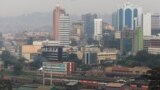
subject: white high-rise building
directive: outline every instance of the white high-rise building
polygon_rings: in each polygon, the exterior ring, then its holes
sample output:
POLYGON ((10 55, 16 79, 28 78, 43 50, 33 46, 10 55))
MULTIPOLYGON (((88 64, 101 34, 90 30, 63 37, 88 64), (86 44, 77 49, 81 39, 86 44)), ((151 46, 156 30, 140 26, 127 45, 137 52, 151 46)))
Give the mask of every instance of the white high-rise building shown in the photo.
POLYGON ((151 36, 151 13, 146 13, 144 14, 143 15, 143 36, 151 36))
POLYGON ((67 14, 61 14, 59 20, 59 33, 58 31, 59 35, 59 40, 61 45, 66 46, 70 44, 70 33, 71 27, 70 20, 70 16, 67 14))
POLYGON ((94 39, 96 40, 100 40, 102 37, 102 19, 94 19, 94 39))

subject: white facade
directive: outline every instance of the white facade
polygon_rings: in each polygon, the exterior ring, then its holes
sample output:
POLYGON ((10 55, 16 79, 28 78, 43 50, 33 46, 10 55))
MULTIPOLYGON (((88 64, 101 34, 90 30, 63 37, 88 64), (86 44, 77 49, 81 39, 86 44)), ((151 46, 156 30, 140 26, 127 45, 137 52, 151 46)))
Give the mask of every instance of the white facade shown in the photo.
POLYGON ((149 53, 154 54, 160 54, 160 48, 153 48, 149 47, 148 50, 149 53))
POLYGON ((53 41, 45 40, 47 41, 43 41, 42 43, 43 47, 44 45, 53 46, 61 46, 60 41, 53 41))
POLYGON ((70 43, 70 32, 71 28, 70 19, 69 15, 61 14, 59 20, 59 34, 60 40, 60 44, 64 46, 68 46, 70 43))
POLYGON ((151 13, 146 13, 144 14, 143 15, 143 36, 151 36, 151 13))
POLYGON ((94 19, 94 39, 96 40, 100 40, 102 37, 102 19, 94 19))
POLYGON ((122 32, 118 31, 116 32, 115 33, 115 37, 113 38, 117 39, 120 39, 121 37, 121 33, 122 32))

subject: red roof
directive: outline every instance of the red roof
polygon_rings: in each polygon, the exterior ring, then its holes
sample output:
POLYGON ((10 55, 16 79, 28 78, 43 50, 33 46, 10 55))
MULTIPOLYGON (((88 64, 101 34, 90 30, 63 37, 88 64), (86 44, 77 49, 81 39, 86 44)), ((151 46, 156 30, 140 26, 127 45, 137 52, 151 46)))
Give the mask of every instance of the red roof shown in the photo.
POLYGON ((129 68, 121 66, 114 66, 116 67, 112 67, 112 71, 123 72, 129 72, 129 68))

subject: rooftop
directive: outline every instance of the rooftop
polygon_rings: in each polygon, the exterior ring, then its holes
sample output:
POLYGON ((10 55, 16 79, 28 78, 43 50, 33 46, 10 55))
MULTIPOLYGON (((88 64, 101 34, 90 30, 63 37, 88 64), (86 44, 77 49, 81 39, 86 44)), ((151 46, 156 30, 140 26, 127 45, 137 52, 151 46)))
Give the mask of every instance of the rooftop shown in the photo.
POLYGON ((122 83, 109 83, 105 85, 108 87, 114 87, 118 88, 124 86, 124 84, 122 83))
POLYGON ((114 66, 116 67, 112 67, 112 71, 116 71, 127 72, 129 71, 129 68, 121 66, 114 66))
POLYGON ((70 82, 66 85, 69 86, 73 86, 78 84, 78 81, 73 81, 75 82, 70 82))

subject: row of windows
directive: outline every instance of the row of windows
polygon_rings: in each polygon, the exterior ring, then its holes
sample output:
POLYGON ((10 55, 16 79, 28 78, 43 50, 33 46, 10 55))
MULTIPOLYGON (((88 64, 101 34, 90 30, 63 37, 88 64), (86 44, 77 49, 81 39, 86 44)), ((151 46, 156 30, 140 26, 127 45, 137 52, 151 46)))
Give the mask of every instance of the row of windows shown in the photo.
POLYGON ((118 21, 119 25, 119 30, 121 30, 125 27, 131 28, 132 30, 133 23, 133 19, 134 17, 138 17, 138 10, 136 9, 135 8, 132 12, 132 9, 128 9, 124 10, 123 9, 119 9, 119 23, 118 21), (123 26, 123 22, 125 25, 126 26, 123 26), (122 20, 125 19, 125 22, 122 20), (125 12, 125 13, 124 14, 124 12, 125 12), (124 18, 124 16, 125 16, 125 17, 124 18))

